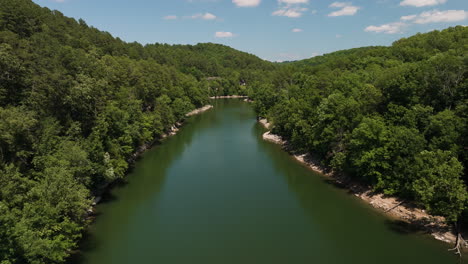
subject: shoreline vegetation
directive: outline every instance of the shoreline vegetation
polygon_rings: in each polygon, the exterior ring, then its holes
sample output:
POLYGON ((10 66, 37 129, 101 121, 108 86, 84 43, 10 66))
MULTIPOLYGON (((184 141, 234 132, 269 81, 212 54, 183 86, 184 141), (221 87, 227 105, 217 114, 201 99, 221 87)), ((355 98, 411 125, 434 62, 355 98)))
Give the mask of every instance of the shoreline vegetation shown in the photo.
MULTIPOLYGON (((142 145, 133 153, 128 161, 129 165, 129 170, 131 170, 139 157, 148 150, 149 150, 157 144, 169 137, 176 135, 180 129, 184 125, 184 121, 179 121, 172 125, 167 132, 153 139, 152 141, 142 145)), ((119 179, 108 183, 100 188, 95 194, 92 205, 88 210, 87 220, 94 220, 95 208, 99 203, 102 199, 103 195, 112 188, 113 184, 118 181, 123 179, 119 179)), ((205 106, 195 109, 185 114, 186 117, 190 117, 201 114, 213 108, 213 105, 205 105, 205 106)), ((124 178, 129 174, 127 172, 124 177, 124 178)))
POLYGON ((216 96, 208 97, 211 99, 239 99, 248 98, 248 96, 236 95, 230 95, 226 96, 216 96))
MULTIPOLYGON (((257 116, 267 117, 274 125, 273 132, 288 139, 291 144, 312 153, 325 164, 370 184, 377 190, 413 201, 430 213, 444 216, 457 234, 455 251, 466 244, 460 232, 468 223, 468 64, 467 51, 468 27, 458 26, 415 35, 395 41, 391 46, 372 46, 339 51, 295 62, 273 63, 221 44, 205 43, 194 45, 181 45, 128 43, 88 24, 82 19, 76 20, 56 10, 41 7, 31 0, 0 0, 0 263, 64 264, 77 247, 88 224, 88 209, 99 201, 99 194, 126 176, 139 155, 165 138, 176 134, 190 110, 210 104, 210 98, 237 98, 252 103, 257 116)), ((409 205, 403 201, 395 201, 383 209, 395 214, 409 205)), ((423 226, 432 225, 430 219, 423 226)))
POLYGON ((320 162, 309 153, 302 153, 294 151, 291 147, 289 141, 283 139, 282 137, 271 132, 272 124, 266 119, 259 119, 258 122, 269 131, 263 134, 263 140, 279 145, 299 162, 306 166, 315 172, 319 173, 328 178, 333 180, 334 184, 336 184, 347 189, 353 195, 359 198, 390 218, 406 223, 409 228, 415 228, 418 230, 429 234, 436 239, 453 245, 457 243, 457 236, 454 229, 446 223, 446 219, 441 216, 435 216, 428 214, 425 210, 418 208, 410 202, 399 199, 398 198, 374 192, 370 186, 367 186, 352 179, 343 173, 337 173, 330 169, 320 164, 320 162))

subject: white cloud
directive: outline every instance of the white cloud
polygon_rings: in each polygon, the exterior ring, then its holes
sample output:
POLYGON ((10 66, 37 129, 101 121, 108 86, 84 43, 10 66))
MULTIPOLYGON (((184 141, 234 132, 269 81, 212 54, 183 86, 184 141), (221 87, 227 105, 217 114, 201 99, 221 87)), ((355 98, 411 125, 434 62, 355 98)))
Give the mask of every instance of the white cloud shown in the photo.
POLYGON ((463 21, 468 19, 468 12, 463 10, 445 10, 447 11, 431 10, 433 11, 428 11, 418 14, 403 16, 400 19, 400 21, 381 25, 382 26, 369 26, 364 30, 367 32, 371 32, 392 34, 401 33, 403 29, 412 24, 446 23, 453 22, 463 21))
POLYGON ((307 8, 295 7, 283 7, 273 12, 272 15, 277 16, 284 16, 292 18, 297 18, 302 16, 304 12, 308 10, 307 8))
POLYGON ((220 32, 216 32, 215 35, 216 38, 231 38, 237 36, 231 32, 218 31, 220 32))
POLYGON ((261 2, 261 0, 232 0, 232 1, 236 6, 241 7, 254 7, 258 6, 261 2))
POLYGON ((342 2, 335 2, 331 4, 330 3, 329 7, 334 8, 342 8, 350 5, 350 3, 342 2))
POLYGON ((406 21, 410 21, 416 24, 441 23, 439 22, 453 22, 462 21, 468 19, 468 12, 463 10, 447 10, 445 11, 433 10, 431 11, 427 11, 420 14, 416 15, 405 16, 401 17, 401 20, 406 21))
POLYGON ((334 2, 328 7, 335 8, 340 8, 340 10, 332 12, 333 13, 331 13, 327 15, 331 17, 344 16, 350 16, 355 15, 360 8, 361 7, 355 6, 353 6, 352 3, 346 2, 334 2))
POLYGON ((412 6, 416 7, 431 6, 447 3, 447 0, 404 0, 399 4, 402 6, 412 6))
POLYGON ((165 20, 176 20, 178 17, 174 15, 169 15, 162 18, 165 20))
POLYGON ((335 37, 337 38, 341 38, 343 36, 339 34, 336 34, 335 37))
POLYGON ((318 56, 322 55, 320 54, 322 53, 314 52, 313 52, 311 56, 311 58, 318 56))
POLYGON ((407 24, 406 24, 402 22, 393 22, 395 23, 382 24, 384 25, 377 26, 371 25, 373 26, 369 26, 364 30, 367 32, 383 33, 388 34, 394 34, 401 33, 403 29, 407 24))
POLYGON ((196 14, 190 17, 192 19, 198 19, 209 20, 213 20, 217 18, 214 14, 208 13, 203 13, 205 14, 200 13, 198 14, 196 14))
POLYGON ((417 17, 417 15, 409 15, 407 16, 402 16, 400 19, 400 20, 405 21, 413 20, 413 19, 417 17))
POLYGON ((307 11, 308 11, 308 8, 304 7, 304 5, 308 4, 309 0, 278 0, 278 4, 279 4, 278 10, 277 10, 272 13, 273 16, 283 16, 293 18, 297 18, 302 17, 303 14, 307 11))
POLYGON ((303 29, 295 28, 291 30, 293 31, 292 32, 296 33, 303 32, 303 29))

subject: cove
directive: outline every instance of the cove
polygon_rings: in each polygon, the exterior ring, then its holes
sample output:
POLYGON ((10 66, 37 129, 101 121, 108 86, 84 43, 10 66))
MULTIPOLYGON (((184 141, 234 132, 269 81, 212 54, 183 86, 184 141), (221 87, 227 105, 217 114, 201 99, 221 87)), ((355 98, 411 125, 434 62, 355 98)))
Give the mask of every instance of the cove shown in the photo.
POLYGON ((211 264, 249 263, 263 264, 290 263, 294 264, 311 263, 342 264, 347 263, 372 264, 419 263, 432 264, 457 263, 459 259, 447 251, 447 245, 410 230, 397 222, 383 216, 372 208, 299 163, 277 146, 262 140, 262 134, 265 130, 256 122, 255 113, 250 105, 239 100, 214 100, 214 109, 189 119, 178 134, 144 154, 126 180, 126 184, 113 189, 103 203, 97 207, 98 215, 96 222, 92 225, 82 248, 80 259, 73 262, 91 264, 157 263, 168 264, 190 263, 211 264))

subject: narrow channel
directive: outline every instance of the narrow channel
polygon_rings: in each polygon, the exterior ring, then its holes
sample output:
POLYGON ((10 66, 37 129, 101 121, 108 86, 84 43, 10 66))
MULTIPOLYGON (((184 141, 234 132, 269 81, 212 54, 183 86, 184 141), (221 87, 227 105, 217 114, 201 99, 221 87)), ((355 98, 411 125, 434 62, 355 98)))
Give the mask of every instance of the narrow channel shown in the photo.
POLYGON ((143 155, 127 179, 127 184, 114 189, 104 203, 97 207, 99 214, 84 245, 80 263, 93 264, 118 264, 137 263, 186 264, 190 263, 211 264, 285 264, 320 263, 333 264, 396 264, 416 263, 433 264, 458 263, 458 258, 447 252, 447 245, 415 232, 398 223, 383 216, 372 208, 297 162, 277 146, 261 140, 264 129, 256 123, 255 113, 249 104, 236 100, 216 100, 214 109, 201 115, 190 118, 178 134, 143 155))

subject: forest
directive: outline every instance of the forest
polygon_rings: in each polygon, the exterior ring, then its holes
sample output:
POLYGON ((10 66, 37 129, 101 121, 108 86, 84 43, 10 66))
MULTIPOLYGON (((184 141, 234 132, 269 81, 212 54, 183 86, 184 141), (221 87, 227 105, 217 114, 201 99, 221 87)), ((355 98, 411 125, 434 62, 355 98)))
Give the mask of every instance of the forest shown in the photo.
POLYGON ((106 185, 124 177, 131 165, 133 155, 138 148, 160 138, 176 122, 183 121, 187 112, 207 104, 210 96, 240 94, 252 97, 257 115, 268 118, 274 125, 274 132, 288 139, 296 149, 313 153, 325 164, 373 186, 375 190, 413 201, 433 214, 445 216, 449 222, 455 223, 467 218, 468 112, 468 28, 460 26, 418 35, 397 41, 390 47, 370 47, 337 52, 301 61, 278 64, 217 44, 180 45, 127 43, 107 33, 87 25, 85 21, 66 17, 62 13, 38 6, 29 0, 0 0, 0 263, 64 263, 76 248, 89 221, 86 216, 96 194, 106 185))
POLYGON ((0 259, 0 263, 63 263, 75 248, 87 223, 86 214, 96 193, 107 184, 123 177, 129 168, 134 153, 139 147, 161 137, 173 124, 184 119, 186 113, 209 102, 208 96, 231 94, 245 94, 251 85, 238 85, 241 81, 248 84, 262 81, 264 71, 269 71, 275 66, 249 54, 243 53, 222 45, 204 44, 193 46, 173 46, 156 44, 144 46, 137 43, 128 43, 87 25, 84 21, 66 17, 59 12, 40 7, 29 0, 0 0, 0 259))
POLYGON ((288 63, 278 69, 270 83, 263 83, 254 90, 251 96, 258 114, 269 119, 274 125, 273 132, 289 140, 295 149, 312 153, 321 160, 323 164, 372 186, 376 191, 413 201, 433 214, 445 216, 449 222, 454 223, 466 217, 467 196, 468 128, 468 27, 458 26, 446 30, 420 34, 396 41, 391 47, 369 47, 337 52, 297 62, 288 63))

